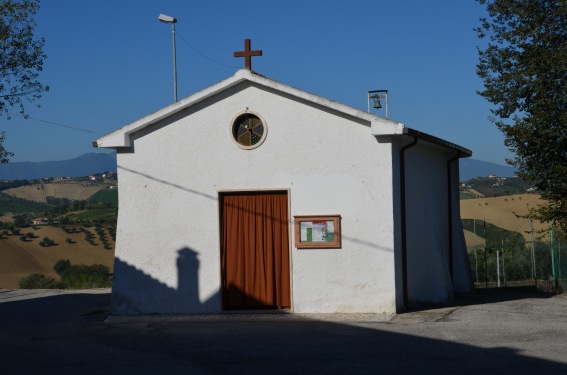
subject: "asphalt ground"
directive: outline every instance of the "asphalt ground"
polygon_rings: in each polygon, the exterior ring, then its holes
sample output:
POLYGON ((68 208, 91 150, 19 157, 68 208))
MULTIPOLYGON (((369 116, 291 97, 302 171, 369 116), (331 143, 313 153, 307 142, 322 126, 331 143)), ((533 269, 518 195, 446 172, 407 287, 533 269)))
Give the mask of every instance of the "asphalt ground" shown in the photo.
POLYGON ((188 316, 155 316, 119 317, 109 316, 110 291, 106 289, 81 291, 0 290, 0 374, 311 374, 544 374, 567 374, 567 296, 504 292, 470 295, 456 301, 455 306, 404 313, 395 316, 368 314, 231 314, 188 316))

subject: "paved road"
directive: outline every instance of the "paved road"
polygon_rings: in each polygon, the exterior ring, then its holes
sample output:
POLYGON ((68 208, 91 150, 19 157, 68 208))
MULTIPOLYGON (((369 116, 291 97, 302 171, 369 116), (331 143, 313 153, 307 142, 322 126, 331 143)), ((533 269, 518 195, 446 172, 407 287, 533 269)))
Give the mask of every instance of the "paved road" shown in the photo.
POLYGON ((336 374, 420 374, 424 373, 495 374, 567 374, 567 296, 555 296, 505 294, 470 297, 462 302, 463 306, 402 314, 394 317, 375 315, 250 315, 244 314, 189 317, 108 317, 110 291, 102 289, 83 292, 49 291, 16 291, 0 290, 0 373, 5 374, 127 374, 336 374))

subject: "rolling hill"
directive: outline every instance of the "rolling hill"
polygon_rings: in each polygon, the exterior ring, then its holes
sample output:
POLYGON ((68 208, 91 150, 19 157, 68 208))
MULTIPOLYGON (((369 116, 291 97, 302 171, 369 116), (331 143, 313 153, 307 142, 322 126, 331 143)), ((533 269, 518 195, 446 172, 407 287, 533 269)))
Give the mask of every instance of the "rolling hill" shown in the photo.
MULTIPOLYGON (((53 269, 54 264, 61 259, 69 259, 72 264, 102 264, 108 267, 112 273, 114 261, 114 249, 108 250, 104 249, 99 239, 95 238, 95 245, 87 244, 83 233, 67 233, 58 227, 41 226, 35 230, 31 228, 22 228, 21 233, 33 232, 37 238, 24 242, 20 240, 20 235, 3 236, 0 240, 0 289, 9 289, 18 288, 19 281, 33 273, 40 273, 52 278, 60 279, 53 269), (49 247, 42 247, 38 244, 45 236, 55 241, 56 245, 49 247), (70 244, 65 241, 69 237, 75 242, 70 244)), ((113 248, 115 243, 106 235, 113 248)), ((94 228, 89 228, 94 235, 94 228)))
MULTIPOLYGON (((545 203, 538 194, 521 194, 517 195, 460 200, 461 219, 475 219, 478 221, 477 226, 477 234, 482 230, 482 221, 484 220, 498 227, 511 231, 520 233, 526 241, 530 241, 530 222, 528 218, 520 218, 515 215, 528 215, 530 208, 534 208, 545 203)), ((465 230, 465 234, 467 246, 482 244, 483 240, 478 236, 475 238, 473 233, 465 230)), ((548 230, 547 224, 534 221, 534 230, 548 230)))
POLYGON ((490 175, 494 175, 500 177, 512 177, 515 173, 515 169, 512 167, 489 162, 482 161, 469 158, 463 158, 459 160, 460 176, 460 181, 466 181, 473 178, 480 177, 486 177, 490 175))
MULTIPOLYGON (((12 162, 5 164, 0 164, 0 180, 13 180, 34 179, 54 177, 76 177, 87 176, 92 174, 106 171, 113 172, 117 170, 115 153, 88 153, 78 157, 66 160, 56 161, 34 162, 12 162)), ((494 175, 500 177, 512 177, 515 173, 513 167, 477 160, 470 158, 465 158, 459 160, 460 170, 460 180, 465 181, 473 178, 494 175)))
POLYGON ((116 153, 87 153, 76 158, 59 161, 31 162, 11 162, 4 164, 0 164, 0 179, 5 180, 19 180, 28 179, 26 180, 54 177, 79 177, 107 171, 112 172, 116 172, 116 153))
POLYGON ((86 200, 94 194, 105 189, 104 185, 85 186, 75 183, 50 183, 48 184, 41 184, 21 186, 20 187, 4 190, 3 193, 17 198, 25 199, 40 202, 47 202, 47 197, 63 198, 75 200, 86 200))

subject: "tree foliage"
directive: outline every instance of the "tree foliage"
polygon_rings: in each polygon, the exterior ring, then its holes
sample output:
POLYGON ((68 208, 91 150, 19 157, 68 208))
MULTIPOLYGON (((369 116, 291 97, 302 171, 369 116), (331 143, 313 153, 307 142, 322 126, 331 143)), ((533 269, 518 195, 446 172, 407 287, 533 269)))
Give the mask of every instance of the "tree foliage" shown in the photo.
POLYGON ((69 260, 59 260, 54 266, 54 270, 60 275, 62 285, 67 289, 79 289, 90 288, 107 287, 111 285, 109 278, 109 268, 101 264, 85 265, 72 265, 69 260))
MULTIPOLYGON (((33 102, 41 97, 42 93, 50 89, 38 81, 38 77, 43 68, 43 64, 46 56, 43 50, 45 42, 44 38, 36 38, 34 34, 36 23, 34 18, 39 8, 39 0, 1 0, 0 6, 0 114, 4 113, 9 117, 9 107, 19 107, 19 113, 25 116, 24 101, 33 102)), ((0 163, 6 163, 12 154, 4 149, 3 144, 5 133, 0 132, 0 163)))
POLYGON ((481 26, 476 29, 479 38, 488 40, 487 46, 479 51, 479 61, 476 72, 484 82, 485 89, 478 93, 494 105, 491 119, 505 135, 505 143, 516 156, 509 162, 516 167, 521 177, 536 186, 550 203, 538 211, 539 218, 548 221, 554 220, 563 230, 567 232, 567 84, 566 80, 567 64, 567 0, 477 0, 487 8, 488 17, 481 19, 481 26))
POLYGON ((34 32, 36 25, 34 17, 39 8, 39 0, 3 0, 0 4, 0 50, 2 54, 0 61, 0 110, 7 112, 7 106, 19 106, 21 115, 25 113, 22 98, 32 101, 41 97, 41 93, 47 89, 37 79, 43 67, 43 63, 46 56, 43 50, 45 42, 43 38, 35 38, 34 32))
POLYGON ((13 156, 14 155, 13 153, 8 151, 3 147, 3 143, 5 139, 5 132, 3 131, 1 132, 0 133, 0 163, 6 163, 9 161, 9 157, 13 156))
POLYGON ((71 267, 71 263, 70 260, 66 259, 67 260, 60 259, 62 260, 57 261, 54 266, 53 268, 56 273, 61 276, 67 272, 68 272, 71 267))

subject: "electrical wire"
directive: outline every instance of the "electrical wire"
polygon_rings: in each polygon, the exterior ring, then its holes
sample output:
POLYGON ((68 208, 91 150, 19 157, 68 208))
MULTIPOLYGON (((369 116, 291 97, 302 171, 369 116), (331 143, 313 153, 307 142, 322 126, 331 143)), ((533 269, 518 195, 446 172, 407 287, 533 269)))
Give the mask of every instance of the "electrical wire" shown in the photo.
POLYGON ((52 125, 63 127, 75 130, 89 133, 97 135, 104 135, 104 134, 80 128, 62 124, 46 120, 35 118, 30 116, 24 115, 17 113, 13 113, 9 112, 8 114, 10 115, 14 115, 22 117, 27 120, 27 119, 34 120, 40 122, 46 123, 52 125))
POLYGON ((220 65, 231 68, 240 69, 240 67, 235 66, 222 63, 207 56, 201 52, 196 48, 189 43, 179 32, 176 32, 183 41, 192 49, 204 58, 219 65, 220 65))
MULTIPOLYGON (((92 131, 58 123, 51 121, 36 118, 29 116, 16 113, 7 113, 10 115, 14 115, 22 117, 27 120, 28 119, 53 125, 80 131, 98 135, 104 135, 104 134, 92 131)), ((206 59, 210 61, 219 65, 224 66, 229 68, 240 69, 240 67, 223 63, 213 59, 209 57, 200 51, 192 45, 177 31, 177 34, 182 40, 184 42, 192 49, 201 56, 206 59)))

